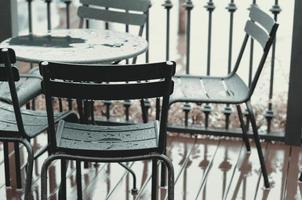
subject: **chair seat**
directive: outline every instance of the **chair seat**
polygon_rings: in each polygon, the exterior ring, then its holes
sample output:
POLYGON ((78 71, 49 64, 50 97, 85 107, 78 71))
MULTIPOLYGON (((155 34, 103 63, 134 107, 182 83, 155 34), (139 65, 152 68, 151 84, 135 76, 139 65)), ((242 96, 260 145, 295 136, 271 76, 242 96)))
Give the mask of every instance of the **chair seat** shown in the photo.
MULTIPOLYGON (((27 103, 27 102, 35 97, 41 93, 41 82, 42 78, 39 74, 39 72, 38 68, 34 68, 27 74, 20 74, 20 80, 16 82, 15 83, 18 97, 20 106, 21 106, 27 103)), ((7 103, 12 104, 12 101, 10 92, 9 87, 7 82, 0 82, 0 101, 6 102, 7 103)))
MULTIPOLYGON (((28 110, 22 108, 21 111, 23 123, 24 124, 25 134, 29 137, 27 138, 32 138, 39 134, 47 129, 48 125, 47 113, 42 111, 38 111, 28 110)), ((20 136, 17 126, 16 120, 13 107, 11 105, 4 103, 0 103, 0 135, 6 136, 9 137, 16 137, 20 136)), ((55 118, 55 122, 57 122, 62 119, 73 115, 73 113, 71 112, 55 112, 54 114, 55 118)))
POLYGON ((219 77, 197 76, 193 76, 185 75, 175 76, 174 79, 175 84, 174 91, 170 98, 170 103, 181 102, 212 103, 229 103, 233 104, 240 103, 245 101, 249 94, 249 90, 246 85, 238 75, 235 74, 229 77, 219 77))
POLYGON ((57 145, 58 151, 75 155, 105 157, 113 157, 137 155, 141 155, 153 152, 158 152, 159 148, 158 142, 159 128, 157 121, 144 124, 119 126, 102 126, 72 123, 64 121, 60 121, 58 126, 57 133, 57 145))

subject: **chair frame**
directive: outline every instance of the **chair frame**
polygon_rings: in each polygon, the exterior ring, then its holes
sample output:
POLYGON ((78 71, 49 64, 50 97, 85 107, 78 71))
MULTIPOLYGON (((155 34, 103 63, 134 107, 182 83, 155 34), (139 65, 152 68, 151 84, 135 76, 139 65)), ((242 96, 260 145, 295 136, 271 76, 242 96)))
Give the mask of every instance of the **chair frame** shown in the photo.
POLYGON ((244 123, 243 116, 240 104, 245 102, 247 109, 249 118, 252 126, 253 134, 255 142, 263 176, 264 182, 265 187, 269 189, 270 185, 268 178, 267 171, 265 165, 264 158, 261 147, 260 140, 256 124, 255 116, 250 102, 251 97, 254 91, 262 70, 264 66, 267 56, 274 41, 276 36, 278 25, 271 17, 261 10, 256 6, 252 6, 250 9, 249 19, 246 23, 245 28, 246 35, 245 36, 234 67, 231 73, 224 77, 195 76, 189 75, 176 75, 175 78, 189 78, 214 79, 219 79, 223 80, 230 79, 235 76, 238 76, 237 73, 242 58, 248 41, 250 37, 256 41, 261 45, 263 49, 263 53, 254 76, 248 89, 248 93, 245 98, 230 101, 226 100, 212 100, 211 98, 197 99, 184 98, 174 99, 169 102, 169 107, 173 104, 177 102, 182 102, 189 103, 187 102, 198 103, 231 104, 236 105, 237 110, 243 135, 242 135, 247 151, 250 152, 250 146, 247 134, 247 127, 248 125, 244 123))
MULTIPOLYGON (((8 152, 8 142, 14 142, 15 151, 15 155, 16 167, 20 166, 19 147, 19 143, 23 144, 26 149, 28 154, 27 163, 27 170, 25 192, 25 199, 30 199, 31 184, 33 167, 34 156, 32 148, 30 144, 30 140, 25 133, 19 103, 15 85, 15 81, 17 81, 20 79, 19 74, 17 68, 12 67, 11 63, 15 63, 16 59, 14 51, 11 49, 1 49, 0 56, 0 63, 4 63, 5 67, 2 72, 6 72, 6 76, 1 77, 1 81, 8 81, 9 87, 11 93, 11 97, 15 114, 17 125, 19 131, 18 134, 13 134, 9 132, 1 133, 5 137, 0 136, 0 141, 4 141, 4 153, 5 171, 6 185, 10 185, 10 174, 8 152)), ((17 177, 17 186, 21 188, 21 175, 17 177)))
POLYGON ((56 159, 67 160, 76 160, 78 164, 81 161, 113 162, 134 161, 148 159, 152 159, 153 170, 152 175, 152 199, 156 199, 157 195, 156 187, 157 183, 157 161, 161 160, 166 164, 168 171, 168 200, 174 199, 174 183, 173 166, 170 160, 164 154, 166 146, 166 134, 169 97, 173 90, 173 85, 172 77, 175 72, 175 62, 169 62, 157 63, 138 65, 80 65, 56 63, 40 62, 40 72, 43 77, 42 86, 43 93, 45 94, 49 125, 50 142, 51 156, 43 163, 41 177, 41 187, 42 199, 47 199, 47 169, 51 162, 56 159), (57 147, 56 142, 56 135, 53 118, 53 108, 51 102, 52 97, 81 99, 92 100, 114 100, 137 99, 163 97, 160 120, 158 146, 157 150, 140 150, 139 156, 136 151, 130 154, 131 150, 125 156, 125 151, 121 152, 91 152, 90 156, 84 150, 76 149, 67 152, 57 147))
MULTIPOLYGON (((4 160, 5 176, 6 186, 10 186, 10 172, 9 163, 8 146, 8 142, 14 142, 14 146, 16 167, 16 176, 17 188, 22 188, 21 179, 21 167, 20 158, 19 143, 24 145, 28 153, 26 173, 26 183, 25 187, 24 198, 27 200, 31 199, 31 188, 32 178, 33 164, 34 160, 40 156, 48 150, 48 146, 44 146, 38 151, 34 154, 30 141, 32 137, 26 134, 26 132, 19 103, 18 97, 16 89, 15 82, 20 80, 19 70, 11 64, 16 62, 16 58, 15 53, 13 49, 7 48, 2 48, 0 51, 0 63, 4 63, 4 67, 0 67, 0 81, 7 81, 9 86, 12 102, 12 108, 13 106, 18 131, 6 131, 0 130, 0 141, 2 141, 4 146, 4 160)), ((41 129, 41 133, 47 130, 47 126, 41 129)))

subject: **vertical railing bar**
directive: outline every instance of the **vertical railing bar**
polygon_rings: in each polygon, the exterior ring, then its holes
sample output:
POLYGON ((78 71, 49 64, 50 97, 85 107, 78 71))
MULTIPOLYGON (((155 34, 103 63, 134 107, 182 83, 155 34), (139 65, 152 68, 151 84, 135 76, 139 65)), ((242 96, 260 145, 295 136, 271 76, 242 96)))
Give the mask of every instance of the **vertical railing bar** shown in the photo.
POLYGON ((170 50, 170 11, 173 6, 172 2, 170 0, 166 0, 164 4, 161 4, 165 7, 166 11, 166 60, 169 60, 170 58, 170 54, 169 56, 170 50))
MULTIPOLYGON (((105 29, 108 30, 109 28, 109 23, 107 22, 105 22, 105 29)), ((109 8, 107 7, 104 9, 109 10, 109 8)))
MULTIPOLYGON (((270 80, 269 93, 269 97, 268 108, 265 114, 265 117, 267 121, 267 131, 268 133, 271 132, 271 123, 274 116, 274 113, 272 109, 273 88, 274 84, 275 63, 275 59, 276 43, 276 39, 275 39, 272 45, 272 50, 271 65, 270 80)), ((281 11, 281 9, 278 3, 278 0, 275 0, 275 3, 270 10, 273 14, 274 16, 274 20, 277 21, 278 19, 278 15, 281 11)))
MULTIPOLYGON (((146 41, 149 42, 149 24, 150 26, 149 21, 149 11, 147 11, 146 14, 147 18, 146 19, 146 27, 145 31, 146 29, 145 33, 146 41)), ((145 58, 146 63, 150 62, 149 61, 149 51, 148 48, 145 54, 146 57, 145 58)))
MULTIPOLYGON (((129 24, 126 24, 125 27, 125 32, 128 33, 129 33, 129 24)), ((127 58, 126 60, 126 64, 129 64, 129 60, 127 58)), ((125 11, 128 15, 129 11, 129 10, 125 10, 125 11)))
MULTIPOLYGON (((125 32, 127 32, 128 34, 129 30, 129 24, 126 24, 125 27, 125 32)), ((129 11, 129 10, 125 10, 125 11, 128 15, 129 11)))
MULTIPOLYGON (((205 6, 203 7, 209 12, 208 17, 208 37, 207 54, 207 68, 206 75, 210 75, 211 61, 211 52, 212 42, 211 44, 212 36, 212 14, 215 9, 215 4, 214 6, 213 0, 209 0, 205 6)), ((205 116, 205 128, 208 128, 209 124, 209 116, 212 110, 212 108, 210 104, 207 103, 203 106, 202 111, 204 112, 205 116)))
MULTIPOLYGON (((66 6, 66 28, 69 29, 70 29, 70 8, 71 0, 65 0, 64 2, 66 6)), ((71 98, 69 98, 67 99, 68 105, 68 110, 72 110, 72 102, 73 102, 71 98)), ((90 110, 93 112, 93 109, 90 110)), ((92 112, 92 116, 93 118, 93 114, 92 112)))
MULTIPOLYGON (((186 30, 186 69, 185 73, 188 74, 190 73, 190 43, 191 21, 191 12, 194 7, 194 6, 191 0, 186 0, 186 1, 183 5, 187 13, 186 30)), ((189 113, 191 109, 191 105, 189 103, 185 103, 182 108, 185 116, 184 115, 185 119, 184 124, 187 128, 188 124, 188 119, 189 113)))
MULTIPOLYGON (((251 38, 250 43, 250 53, 249 57, 250 55, 249 64, 249 71, 248 82, 248 86, 250 86, 252 81, 253 69, 254 51, 254 42, 253 38, 251 38)), ((246 127, 248 131, 249 128, 249 115, 246 109, 244 113, 244 114, 246 117, 246 127)), ((256 0, 253 0, 251 6, 256 5, 256 0)), ((249 7, 248 9, 250 9, 249 7)))
POLYGON ((47 30, 51 30, 51 10, 50 3, 53 1, 51 0, 45 0, 47 4, 47 30))
POLYGON ((29 31, 30 35, 31 34, 33 30, 32 21, 32 3, 31 5, 32 1, 33 0, 27 0, 28 4, 28 17, 29 31))
MULTIPOLYGON (((228 58, 228 75, 231 71, 232 67, 232 60, 233 42, 233 31, 234 17, 234 13, 237 9, 236 4, 235 6, 234 0, 231 0, 227 7, 225 8, 229 11, 230 15, 230 19, 229 36, 229 41, 228 58)), ((230 116, 232 112, 232 110, 229 104, 227 104, 224 109, 223 113, 225 114, 225 129, 229 129, 230 120, 230 116)))
POLYGON ((66 28, 69 29, 70 27, 70 8, 71 0, 65 0, 66 8, 66 28))
MULTIPOLYGON (((144 117, 145 117, 144 121, 147 122, 149 121, 148 117, 149 109, 151 108, 151 104, 149 99, 144 99, 140 100, 143 101, 142 105, 145 113, 144 117)), ((149 17, 149 10, 144 14, 146 14, 146 20, 145 35, 146 41, 149 42, 149 24, 150 26, 149 17)), ((145 54, 145 62, 148 63, 149 61, 149 50, 147 50, 145 54)), ((149 8, 150 10, 151 5, 150 4, 149 8)))
POLYGON ((207 75, 210 75, 211 59, 211 51, 212 43, 211 45, 212 35, 212 14, 215 8, 215 4, 214 6, 213 0, 210 0, 208 1, 206 6, 204 6, 207 10, 209 12, 208 25, 208 42, 207 51, 208 49, 207 56, 207 75))
MULTIPOLYGON (((125 117, 125 121, 128 122, 129 122, 129 116, 130 112, 129 114, 129 109, 131 105, 131 101, 129 100, 124 100, 123 102, 125 117)), ((125 27, 125 32, 128 33, 129 33, 129 24, 126 24, 125 27)), ((129 60, 127 58, 126 60, 126 64, 129 64, 129 60)), ((125 11, 128 15, 129 11, 129 10, 125 10, 125 11)))
POLYGON ((123 103, 125 110, 125 121, 128 122, 129 122, 129 113, 130 115, 129 110, 131 105, 131 101, 129 100, 125 100, 123 103))
POLYGON ((191 0, 187 0, 184 4, 185 10, 186 8, 187 14, 186 33, 186 74, 189 74, 190 72, 190 39, 191 23, 191 11, 193 8, 194 7, 192 2, 191 0))
POLYGON ((237 9, 236 4, 235 6, 234 0, 231 0, 231 1, 226 9, 230 12, 230 22, 229 39, 229 44, 228 61, 228 73, 230 73, 232 68, 232 59, 233 43, 233 31, 234 17, 234 13, 237 9))
MULTIPOLYGON (((33 30, 32 23, 32 0, 27 0, 28 6, 28 22, 29 34, 32 34, 33 30)), ((33 111, 34 109, 35 111, 35 99, 33 99, 31 103, 33 111)), ((33 63, 30 63, 30 68, 32 69, 34 67, 33 63)), ((30 108, 30 103, 29 103, 25 106, 28 108, 30 108)))

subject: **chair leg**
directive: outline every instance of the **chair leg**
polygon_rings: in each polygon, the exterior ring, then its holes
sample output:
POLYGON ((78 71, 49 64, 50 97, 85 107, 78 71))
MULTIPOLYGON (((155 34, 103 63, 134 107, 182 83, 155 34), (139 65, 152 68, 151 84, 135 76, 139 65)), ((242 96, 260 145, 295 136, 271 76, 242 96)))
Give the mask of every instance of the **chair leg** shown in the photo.
POLYGON ((47 170, 49 166, 53 160, 58 159, 54 156, 56 155, 50 155, 49 157, 45 159, 42 165, 41 170, 41 200, 47 200, 47 170))
POLYGON ((165 187, 167 184, 166 178, 167 176, 166 170, 167 170, 165 165, 162 163, 161 166, 161 178, 160 176, 161 180, 160 186, 162 187, 165 187))
POLYGON ((11 185, 10 178, 10 174, 9 159, 8 144, 8 142, 3 142, 3 146, 4 160, 5 176, 5 184, 7 187, 11 185))
POLYGON ((174 200, 174 170, 173 165, 172 163, 166 155, 162 154, 158 156, 158 159, 162 160, 164 163, 167 169, 168 175, 168 200, 174 200))
POLYGON ((119 165, 123 167, 125 169, 132 175, 133 183, 133 188, 131 189, 131 193, 132 195, 136 195, 138 194, 138 190, 136 186, 136 175, 134 171, 126 165, 120 162, 119 161, 119 165))
POLYGON ((302 172, 301 172, 299 177, 299 181, 302 182, 302 172))
POLYGON ((18 189, 22 188, 21 173, 20 155, 19 144, 20 143, 16 142, 14 144, 15 157, 15 161, 16 175, 16 179, 17 187, 18 189))
POLYGON ((77 190, 77 198, 78 200, 82 200, 82 182, 81 178, 82 174, 81 171, 81 163, 80 161, 76 161, 76 174, 77 190))
POLYGON ((247 134, 247 131, 245 123, 244 123, 242 111, 240 105, 236 105, 239 118, 240 122, 240 124, 242 131, 243 135, 242 135, 244 143, 245 143, 246 148, 247 152, 250 152, 251 151, 249 141, 247 134))
POLYGON ((158 167, 157 165, 158 163, 156 159, 153 159, 152 162, 152 190, 151 199, 153 200, 157 200, 158 196, 157 186, 158 184, 158 167))
POLYGON ((267 168, 266 170, 265 162, 261 146, 257 128, 256 123, 256 122, 252 107, 250 103, 251 102, 248 102, 246 103, 247 107, 250 117, 250 119, 253 131, 254 138, 257 150, 260 163, 263 176, 264 182, 265 187, 268 188, 270 187, 270 184, 268 179, 267 168))
POLYGON ((25 199, 28 200, 32 199, 31 193, 32 181, 32 177, 33 167, 34 157, 32 148, 28 140, 25 139, 21 141, 21 142, 25 147, 27 151, 28 155, 27 163, 26 176, 25 194, 25 199))
POLYGON ((67 161, 65 159, 61 159, 61 182, 59 190, 59 196, 58 194, 59 200, 65 200, 66 198, 66 177, 67 165, 67 161))

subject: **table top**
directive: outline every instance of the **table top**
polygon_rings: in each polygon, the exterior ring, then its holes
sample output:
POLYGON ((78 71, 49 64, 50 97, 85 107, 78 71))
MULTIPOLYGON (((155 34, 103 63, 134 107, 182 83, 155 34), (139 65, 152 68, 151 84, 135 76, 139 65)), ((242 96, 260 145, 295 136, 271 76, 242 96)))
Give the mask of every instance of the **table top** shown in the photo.
POLYGON ((134 57, 146 51, 148 47, 148 43, 144 38, 127 33, 109 30, 87 29, 56 29, 41 35, 23 35, 11 38, 8 39, 0 43, 0 48, 11 48, 15 50, 17 58, 16 60, 36 63, 42 61, 62 62, 69 63, 108 63, 134 57))

